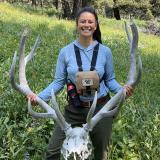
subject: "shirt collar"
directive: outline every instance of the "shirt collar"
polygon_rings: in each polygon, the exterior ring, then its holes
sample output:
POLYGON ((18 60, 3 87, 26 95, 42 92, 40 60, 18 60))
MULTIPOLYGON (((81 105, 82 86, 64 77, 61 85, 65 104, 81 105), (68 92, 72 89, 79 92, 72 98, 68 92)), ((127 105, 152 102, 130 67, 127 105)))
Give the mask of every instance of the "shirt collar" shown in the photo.
POLYGON ((96 40, 92 41, 94 42, 92 43, 86 48, 85 48, 80 44, 78 40, 76 40, 72 43, 75 45, 80 49, 83 50, 88 51, 93 49, 98 43, 98 41, 96 40))

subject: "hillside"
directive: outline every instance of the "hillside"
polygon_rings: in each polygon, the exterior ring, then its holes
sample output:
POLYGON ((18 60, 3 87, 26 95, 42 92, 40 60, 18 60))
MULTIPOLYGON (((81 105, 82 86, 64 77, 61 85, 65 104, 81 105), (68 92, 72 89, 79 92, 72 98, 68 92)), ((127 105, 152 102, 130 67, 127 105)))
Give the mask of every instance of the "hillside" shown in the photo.
MULTIPOLYGON (((21 8, 14 7, 8 4, 0 3, 0 158, 5 160, 10 159, 15 160, 24 158, 24 155, 29 153, 31 159, 36 160, 40 160, 44 154, 48 141, 53 129, 54 123, 51 119, 34 119, 27 113, 26 100, 25 98, 11 88, 9 77, 9 71, 14 52, 18 50, 20 36, 24 28, 28 28, 30 32, 26 45, 26 54, 29 52, 37 36, 40 35, 41 39, 41 43, 37 51, 37 54, 33 61, 27 66, 27 77, 29 84, 34 91, 38 93, 48 85, 53 80, 57 56, 61 48, 72 41, 76 38, 75 23, 71 21, 59 20, 56 18, 25 11, 21 8)), ((160 73, 159 69, 160 55, 160 38, 156 36, 139 33, 139 47, 138 51, 141 55, 143 64, 143 76, 141 82, 135 90, 134 92, 134 96, 128 99, 121 109, 119 116, 115 119, 113 128, 112 141, 110 147, 109 160, 158 160, 160 156, 160 146, 159 142, 160 134, 160 92, 160 73)), ((103 43, 112 49, 116 75, 116 79, 123 85, 126 81, 129 63, 129 47, 123 25, 123 21, 117 21, 110 19, 101 18, 100 24, 102 32, 103 43)), ((62 110, 66 102, 64 90, 57 98, 62 110)), ((136 21, 138 25, 144 22, 136 21)), ((35 108, 39 111, 38 107, 35 108)))

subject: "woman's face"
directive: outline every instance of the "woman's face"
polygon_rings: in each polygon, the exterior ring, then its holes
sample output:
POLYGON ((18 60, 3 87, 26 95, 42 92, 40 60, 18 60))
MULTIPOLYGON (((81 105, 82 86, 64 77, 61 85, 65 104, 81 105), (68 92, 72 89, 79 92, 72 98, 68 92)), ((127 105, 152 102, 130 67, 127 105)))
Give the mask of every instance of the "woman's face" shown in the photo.
POLYGON ((97 24, 95 17, 92 13, 88 12, 84 12, 82 13, 81 13, 79 18, 78 20, 77 29, 81 37, 82 36, 87 38, 88 37, 92 37, 95 30, 96 30, 97 24))

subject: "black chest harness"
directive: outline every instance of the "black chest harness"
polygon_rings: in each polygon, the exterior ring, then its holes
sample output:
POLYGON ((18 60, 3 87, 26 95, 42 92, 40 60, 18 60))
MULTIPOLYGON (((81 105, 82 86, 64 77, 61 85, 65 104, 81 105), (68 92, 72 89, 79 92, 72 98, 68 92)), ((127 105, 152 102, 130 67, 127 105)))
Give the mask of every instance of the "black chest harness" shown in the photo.
MULTIPOLYGON (((98 52, 99 48, 99 44, 97 44, 94 48, 93 54, 92 58, 90 71, 96 70, 95 69, 95 68, 98 52)), ((75 44, 74 47, 76 58, 77 63, 79 71, 83 71, 82 64, 82 62, 79 49, 75 44)))
MULTIPOLYGON (((83 74, 84 73, 90 74, 90 72, 93 72, 97 74, 93 74, 92 76, 93 80, 97 75, 98 81, 97 85, 99 89, 99 84, 104 78, 103 79, 104 75, 99 81, 99 77, 98 75, 95 70, 96 63, 99 49, 99 44, 97 44, 94 48, 93 52, 93 56, 92 57, 90 71, 83 71, 82 64, 82 62, 79 49, 75 44, 74 47, 75 53, 78 69, 79 73, 81 73, 78 75, 81 75, 82 72, 82 79, 83 81, 83 79, 87 80, 85 79, 85 74, 83 74)), ((80 100, 79 95, 84 95, 82 96, 91 95, 92 95, 93 88, 91 88, 95 85, 91 86, 93 85, 89 86, 91 85, 86 85, 84 90, 85 90, 84 94, 83 94, 83 90, 79 90, 77 84, 75 86, 69 79, 69 83, 67 83, 67 91, 69 99, 73 104, 75 106, 80 106, 80 100)), ((88 78, 87 81, 86 82, 88 82, 88 78)), ((86 84, 88 83, 84 83, 86 84)), ((95 90, 94 91, 95 93, 95 90)))
POLYGON ((75 44, 74 47, 76 58, 77 63, 79 72, 77 72, 76 77, 76 86, 77 90, 81 95, 86 96, 90 95, 94 95, 95 91, 99 89, 99 83, 100 83, 99 79, 100 79, 96 71, 95 70, 95 69, 97 58, 99 48, 99 44, 97 44, 94 48, 93 52, 93 56, 92 57, 90 71, 83 71, 82 64, 81 56, 80 55, 80 51, 79 49, 75 44))

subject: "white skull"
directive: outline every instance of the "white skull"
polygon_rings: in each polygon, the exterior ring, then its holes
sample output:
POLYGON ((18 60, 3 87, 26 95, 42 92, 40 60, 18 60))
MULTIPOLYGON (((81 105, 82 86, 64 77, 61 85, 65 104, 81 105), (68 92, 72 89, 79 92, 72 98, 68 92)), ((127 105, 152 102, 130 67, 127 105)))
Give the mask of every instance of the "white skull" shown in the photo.
POLYGON ((91 155, 92 151, 92 144, 89 136, 89 132, 87 131, 82 127, 77 127, 75 128, 71 128, 66 131, 66 138, 63 143, 62 147, 61 152, 63 155, 65 160, 66 160, 72 155, 73 155, 75 160, 77 155, 81 160, 85 160, 86 159, 91 155))

